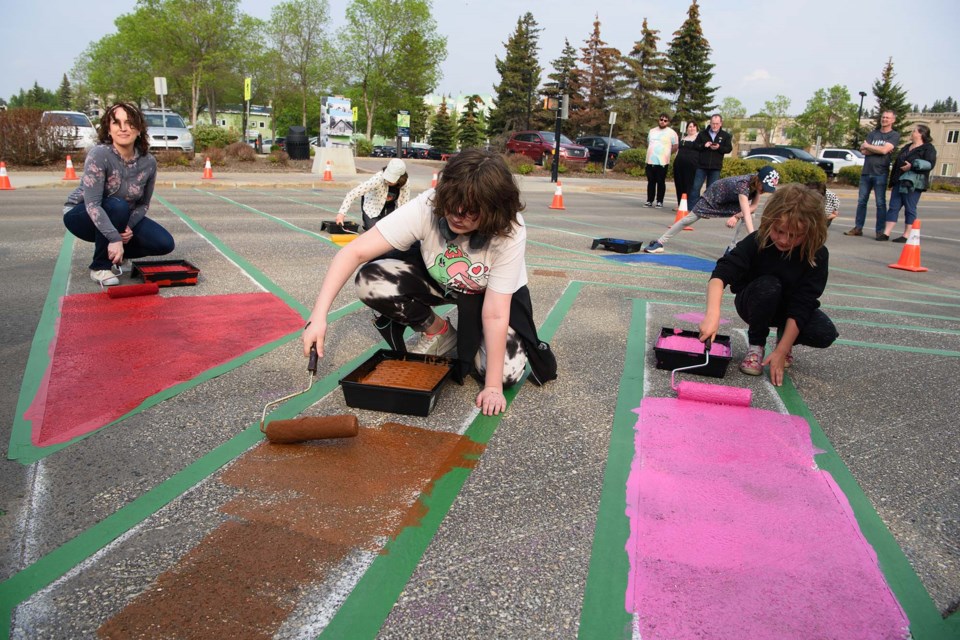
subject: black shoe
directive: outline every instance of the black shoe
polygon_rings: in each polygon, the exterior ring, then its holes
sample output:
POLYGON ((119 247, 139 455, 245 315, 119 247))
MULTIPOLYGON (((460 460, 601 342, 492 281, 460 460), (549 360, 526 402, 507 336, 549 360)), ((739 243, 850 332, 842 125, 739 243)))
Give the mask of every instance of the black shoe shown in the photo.
POLYGON ((863 234, 861 228, 857 227, 854 227, 845 232, 844 231, 844 235, 849 236, 862 236, 863 234))
POLYGON ((890 236, 886 234, 882 233, 877 233, 875 239, 877 241, 888 241, 890 238, 890 236))
POLYGON ((644 206, 649 208, 654 206, 652 201, 650 202, 646 202, 644 206))
POLYGON ((908 239, 907 236, 901 236, 897 238, 892 240, 893 243, 906 243, 908 239))

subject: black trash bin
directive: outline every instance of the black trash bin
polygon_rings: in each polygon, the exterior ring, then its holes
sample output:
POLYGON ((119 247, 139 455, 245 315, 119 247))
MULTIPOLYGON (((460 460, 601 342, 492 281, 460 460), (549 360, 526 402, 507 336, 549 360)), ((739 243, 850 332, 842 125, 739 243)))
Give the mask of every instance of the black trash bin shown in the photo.
POLYGON ((295 160, 308 160, 310 156, 309 153, 309 143, 304 126, 291 126, 288 130, 285 143, 287 153, 290 159, 295 160))

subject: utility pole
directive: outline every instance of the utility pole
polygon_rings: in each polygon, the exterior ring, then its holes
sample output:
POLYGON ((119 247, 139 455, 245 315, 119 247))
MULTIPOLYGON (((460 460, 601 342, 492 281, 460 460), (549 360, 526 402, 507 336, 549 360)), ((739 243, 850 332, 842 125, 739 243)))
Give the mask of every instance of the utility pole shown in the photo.
POLYGON ((555 142, 553 158, 551 169, 551 182, 555 183, 558 181, 561 132, 562 121, 568 112, 568 96, 564 95, 565 85, 565 79, 561 79, 558 85, 558 97, 555 130, 555 142))

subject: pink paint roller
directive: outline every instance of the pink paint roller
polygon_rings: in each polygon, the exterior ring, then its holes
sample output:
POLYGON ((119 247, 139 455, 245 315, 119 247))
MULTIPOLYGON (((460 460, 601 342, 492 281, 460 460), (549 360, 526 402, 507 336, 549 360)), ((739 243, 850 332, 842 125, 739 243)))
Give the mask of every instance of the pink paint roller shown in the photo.
POLYGON ((715 404, 741 406, 750 406, 752 398, 752 393, 750 389, 685 381, 686 382, 675 383, 675 373, 682 371, 706 366, 709 364, 712 339, 707 339, 704 344, 706 358, 704 363, 678 368, 671 371, 671 386, 677 393, 678 399, 696 401, 715 404))

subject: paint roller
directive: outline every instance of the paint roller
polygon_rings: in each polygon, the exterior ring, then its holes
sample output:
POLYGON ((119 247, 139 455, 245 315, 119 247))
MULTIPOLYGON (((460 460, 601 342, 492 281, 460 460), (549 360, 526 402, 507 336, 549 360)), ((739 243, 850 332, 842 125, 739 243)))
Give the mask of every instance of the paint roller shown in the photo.
MULTIPOLYGON (((109 298, 116 299, 159 294, 159 285, 156 283, 150 283, 131 285, 118 285, 107 287, 100 281, 101 291, 105 290, 109 298)), ((112 265, 110 270, 119 278, 123 272, 122 267, 116 265, 112 265)))
POLYGON ((752 393, 751 389, 685 381, 675 384, 675 375, 679 372, 707 366, 710 359, 711 339, 707 339, 704 344, 705 350, 705 362, 675 369, 671 371, 671 387, 676 391, 678 399, 696 401, 715 404, 739 406, 750 406, 752 398, 752 393))
POLYGON ((308 364, 308 382, 305 389, 270 402, 264 406, 261 418, 260 429, 271 443, 290 444, 319 439, 354 437, 359 433, 359 420, 353 415, 306 417, 288 420, 274 420, 265 426, 265 418, 269 408, 308 392, 315 382, 318 365, 318 353, 315 344, 311 346, 308 364))

